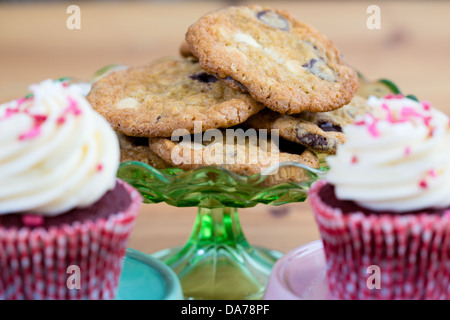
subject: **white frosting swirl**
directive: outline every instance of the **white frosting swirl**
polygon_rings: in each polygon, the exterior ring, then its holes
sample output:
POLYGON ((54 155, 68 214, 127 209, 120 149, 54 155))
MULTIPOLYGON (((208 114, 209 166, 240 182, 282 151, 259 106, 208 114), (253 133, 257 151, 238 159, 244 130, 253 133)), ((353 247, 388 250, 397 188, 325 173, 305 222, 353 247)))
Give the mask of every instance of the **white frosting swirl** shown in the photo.
POLYGON ((119 148, 117 138, 111 127, 99 114, 94 111, 79 90, 57 81, 45 80, 39 84, 30 86, 33 96, 28 99, 19 99, 0 106, 0 214, 32 212, 50 216, 60 214, 77 207, 85 207, 94 203, 115 186, 117 169, 119 164, 119 148))
POLYGON ((338 147, 336 155, 326 158, 330 168, 325 179, 335 186, 337 199, 352 200, 364 207, 378 211, 385 210, 400 212, 413 211, 428 208, 445 208, 450 206, 450 127, 449 118, 443 113, 432 107, 426 102, 419 103, 413 100, 401 97, 390 96, 383 99, 372 97, 367 102, 374 110, 356 123, 343 128, 347 141, 338 147))

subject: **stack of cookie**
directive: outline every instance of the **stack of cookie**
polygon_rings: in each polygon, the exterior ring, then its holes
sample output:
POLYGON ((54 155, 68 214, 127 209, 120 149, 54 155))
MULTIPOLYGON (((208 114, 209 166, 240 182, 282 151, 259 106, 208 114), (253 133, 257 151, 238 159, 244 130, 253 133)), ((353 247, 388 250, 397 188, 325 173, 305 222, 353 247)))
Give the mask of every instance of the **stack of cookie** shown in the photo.
MULTIPOLYGON (((106 118, 118 134, 121 143, 122 161, 132 160, 145 162, 157 168, 177 167, 188 170, 206 165, 219 165, 240 174, 251 175, 273 165, 273 161, 254 161, 254 155, 266 160, 275 150, 277 154, 276 162, 293 161, 302 163, 315 168, 319 166, 318 153, 334 154, 336 146, 346 140, 341 127, 354 121, 355 117, 366 112, 365 99, 355 96, 359 83, 357 73, 345 63, 333 43, 322 34, 306 24, 294 19, 288 12, 254 5, 231 7, 207 14, 190 26, 186 34, 186 41, 180 49, 181 57, 159 59, 145 66, 133 67, 111 73, 95 82, 87 98, 96 111, 106 118), (251 142, 246 139, 219 140, 205 139, 182 139, 189 135, 193 136, 218 128, 224 133, 223 128, 265 130, 271 135, 275 131, 281 143, 261 143, 261 136, 251 142), (216 152, 215 157, 206 158, 206 153, 211 151, 211 145, 216 152), (245 160, 237 159, 240 148, 244 150, 245 160), (235 144, 234 152, 230 153, 228 146, 235 144), (222 157, 216 157, 219 150, 222 157)), ((305 177, 299 170, 282 172, 284 179, 299 181, 305 177)))

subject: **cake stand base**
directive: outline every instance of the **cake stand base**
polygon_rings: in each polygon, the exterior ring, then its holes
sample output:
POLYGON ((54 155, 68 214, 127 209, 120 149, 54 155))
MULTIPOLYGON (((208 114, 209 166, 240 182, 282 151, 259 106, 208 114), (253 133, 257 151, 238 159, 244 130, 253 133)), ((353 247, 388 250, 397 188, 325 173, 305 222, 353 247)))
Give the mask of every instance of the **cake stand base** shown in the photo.
POLYGON ((209 300, 239 300, 262 299, 273 266, 283 253, 267 249, 250 246, 244 236, 239 222, 238 213, 235 208, 218 208, 212 209, 200 208, 190 237, 184 246, 167 249, 152 254, 152 256, 162 261, 172 268, 179 278, 181 283, 185 299, 196 300, 204 299, 209 300))

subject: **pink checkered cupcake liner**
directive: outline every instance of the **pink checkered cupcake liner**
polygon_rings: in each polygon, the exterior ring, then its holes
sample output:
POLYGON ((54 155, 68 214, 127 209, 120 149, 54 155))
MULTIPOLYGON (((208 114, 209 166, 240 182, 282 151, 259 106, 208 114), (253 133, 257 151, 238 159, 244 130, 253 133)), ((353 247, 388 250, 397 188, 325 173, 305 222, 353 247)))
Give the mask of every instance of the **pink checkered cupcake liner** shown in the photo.
POLYGON ((319 191, 327 182, 323 180, 314 184, 309 193, 309 199, 322 239, 327 262, 327 275, 331 296, 341 299, 381 299, 385 300, 398 299, 450 299, 450 210, 442 215, 426 214, 383 215, 358 213, 345 214, 338 208, 332 208, 320 199, 319 191))
POLYGON ((0 281, 0 299, 113 299, 117 290, 127 243, 135 222, 142 200, 141 195, 133 188, 124 182, 119 180, 131 196, 131 203, 126 210, 95 221, 77 222, 47 229, 40 227, 30 229, 26 227, 20 228, 6 228, 0 225, 0 281), (79 266, 79 280, 80 288, 72 288, 73 270, 79 266))

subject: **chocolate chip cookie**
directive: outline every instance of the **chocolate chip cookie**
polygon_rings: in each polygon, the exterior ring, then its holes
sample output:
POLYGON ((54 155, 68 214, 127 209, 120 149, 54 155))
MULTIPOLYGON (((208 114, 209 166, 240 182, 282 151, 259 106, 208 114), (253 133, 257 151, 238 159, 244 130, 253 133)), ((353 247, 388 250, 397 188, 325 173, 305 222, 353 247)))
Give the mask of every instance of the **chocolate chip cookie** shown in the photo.
POLYGON ((326 36, 304 23, 297 20, 285 11, 254 5, 231 7, 207 14, 188 28, 186 40, 193 55, 197 57, 202 68, 222 79, 230 86, 241 91, 248 92, 255 99, 278 113, 293 114, 306 110, 314 112, 330 111, 349 103, 358 88, 358 77, 356 72, 343 61, 337 48, 326 36))
MULTIPOLYGON (((149 148, 165 161, 178 168, 189 170, 210 165, 217 165, 239 174, 248 176, 256 174, 267 168, 276 164, 289 161, 301 163, 313 168, 319 168, 319 162, 317 156, 300 145, 281 140, 277 144, 274 140, 263 138, 253 128, 253 134, 245 136, 249 132, 242 129, 226 129, 233 130, 228 136, 226 130, 217 130, 207 131, 203 137, 197 134, 179 137, 176 142, 168 138, 149 138, 149 148)), ((290 181, 301 182, 308 178, 306 171, 297 167, 281 168, 275 175, 270 175, 266 180, 268 184, 290 181)))
POLYGON ((302 145, 310 150, 321 153, 331 154, 335 154, 337 146, 341 143, 345 142, 345 136, 342 130, 343 127, 354 122, 357 117, 361 116, 369 111, 365 98, 355 96, 349 104, 333 111, 312 113, 307 110, 295 115, 282 115, 267 109, 248 119, 244 125, 258 129, 278 130, 280 137, 302 145))
POLYGON ((205 72, 195 60, 176 58, 162 58, 146 66, 138 67, 132 67, 109 74, 93 84, 92 89, 87 97, 93 108, 108 120, 112 127, 117 131, 133 137, 170 137, 176 129, 182 129, 190 133, 214 128, 229 127, 244 122, 247 118, 263 109, 263 105, 257 102, 248 95, 236 91, 225 85, 212 75, 205 72))
POLYGON ((354 123, 357 118, 362 116, 369 112, 370 108, 367 104, 367 98, 357 95, 355 95, 350 102, 350 103, 338 109, 332 111, 326 112, 317 112, 315 113, 307 111, 304 111, 299 114, 294 116, 304 119, 313 123, 320 127, 323 131, 330 132, 342 132, 342 128, 347 125, 354 123))
POLYGON ((145 163, 153 167, 158 169, 162 169, 172 167, 171 165, 159 157, 157 154, 150 150, 148 143, 148 138, 142 137, 133 137, 127 136, 119 132, 116 132, 119 141, 120 151, 120 162, 133 161, 137 161, 145 163))

